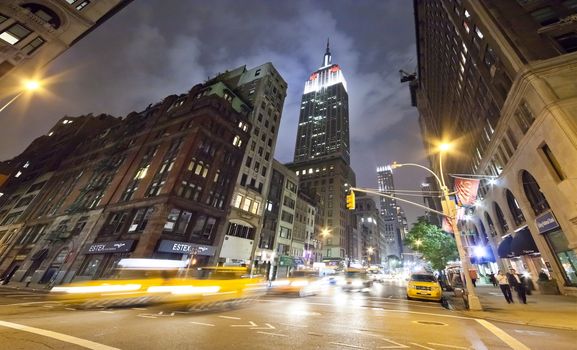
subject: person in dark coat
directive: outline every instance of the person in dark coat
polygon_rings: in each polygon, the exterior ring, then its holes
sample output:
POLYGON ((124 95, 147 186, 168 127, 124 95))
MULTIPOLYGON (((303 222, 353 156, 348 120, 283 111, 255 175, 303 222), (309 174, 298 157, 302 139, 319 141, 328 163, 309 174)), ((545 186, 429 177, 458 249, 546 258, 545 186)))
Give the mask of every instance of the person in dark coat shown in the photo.
POLYGON ((491 283, 492 283, 494 287, 498 287, 499 285, 494 273, 491 273, 487 276, 489 276, 489 279, 491 283))
POLYGON ((509 283, 517 293, 520 302, 524 303, 522 304, 527 304, 526 295, 526 290, 524 278, 522 275, 517 274, 515 269, 510 269, 510 274, 509 272, 508 277, 509 283))

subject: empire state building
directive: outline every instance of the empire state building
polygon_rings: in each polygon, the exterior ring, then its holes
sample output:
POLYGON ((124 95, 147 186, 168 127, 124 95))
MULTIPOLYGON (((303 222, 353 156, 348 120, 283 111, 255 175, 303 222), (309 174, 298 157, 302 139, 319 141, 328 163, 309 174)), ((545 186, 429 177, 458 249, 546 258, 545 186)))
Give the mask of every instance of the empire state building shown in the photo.
POLYGON ((302 98, 297 136, 294 158, 295 163, 317 159, 324 159, 336 157, 342 157, 346 163, 350 165, 348 97, 346 81, 339 65, 331 63, 331 55, 328 41, 323 61, 323 66, 311 74, 305 86, 302 98))
POLYGON ((344 259, 351 258, 353 229, 356 225, 352 213, 346 209, 345 200, 347 188, 355 185, 355 175, 350 165, 349 121, 347 84, 340 66, 332 63, 328 40, 322 66, 311 74, 305 85, 301 103, 294 157, 294 162, 288 165, 299 177, 300 188, 310 193, 316 193, 319 203, 319 235, 317 239, 321 241, 323 258, 344 259))

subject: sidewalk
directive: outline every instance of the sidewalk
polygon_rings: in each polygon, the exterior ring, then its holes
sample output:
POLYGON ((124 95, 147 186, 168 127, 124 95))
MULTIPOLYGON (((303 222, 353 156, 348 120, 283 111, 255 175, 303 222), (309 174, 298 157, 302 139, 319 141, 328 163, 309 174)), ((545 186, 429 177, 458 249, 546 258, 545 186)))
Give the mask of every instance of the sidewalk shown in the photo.
POLYGON ((527 304, 518 303, 518 299, 515 291, 512 292, 515 302, 514 304, 507 304, 505 299, 499 288, 487 285, 478 285, 475 291, 480 300, 484 311, 469 311, 464 309, 464 303, 453 296, 452 292, 445 294, 448 295, 455 310, 465 316, 490 320, 495 321, 550 328, 577 330, 577 298, 568 296, 556 295, 541 295, 537 292, 533 291, 532 295, 527 295, 527 304))
POLYGON ((10 291, 22 291, 34 293, 47 294, 51 291, 50 290, 41 286, 36 285, 32 285, 28 287, 25 286, 25 283, 11 283, 7 285, 0 285, 0 292, 1 290, 10 291))

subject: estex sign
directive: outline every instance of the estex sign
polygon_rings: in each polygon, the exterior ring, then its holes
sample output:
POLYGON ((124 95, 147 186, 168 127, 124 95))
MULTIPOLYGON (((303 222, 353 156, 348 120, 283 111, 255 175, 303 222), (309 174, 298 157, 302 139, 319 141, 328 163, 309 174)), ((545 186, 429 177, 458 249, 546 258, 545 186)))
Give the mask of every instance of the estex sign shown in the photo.
POLYGON ((85 249, 85 254, 115 253, 123 253, 132 251, 134 244, 135 240, 124 240, 126 241, 121 241, 103 242, 95 243, 88 245, 85 249))
POLYGON ((157 252, 173 253, 195 255, 213 256, 216 250, 215 247, 207 245, 202 245, 184 242, 181 242, 169 240, 162 240, 159 245, 157 252))

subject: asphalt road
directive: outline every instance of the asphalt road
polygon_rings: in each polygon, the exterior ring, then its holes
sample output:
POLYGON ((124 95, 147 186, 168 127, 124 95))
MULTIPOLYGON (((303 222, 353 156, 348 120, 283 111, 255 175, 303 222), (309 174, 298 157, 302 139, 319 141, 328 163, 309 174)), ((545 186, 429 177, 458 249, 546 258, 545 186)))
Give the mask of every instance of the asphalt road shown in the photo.
POLYGON ((165 306, 81 311, 60 303, 46 301, 43 296, 16 290, 0 289, 0 349, 94 349, 98 350, 129 349, 362 349, 553 349, 575 349, 577 332, 522 326, 467 318, 445 309, 439 303, 404 300, 405 291, 402 283, 390 281, 376 286, 370 293, 344 293, 334 287, 319 295, 303 298, 294 297, 266 296, 251 304, 231 310, 196 313, 185 312, 165 306))

